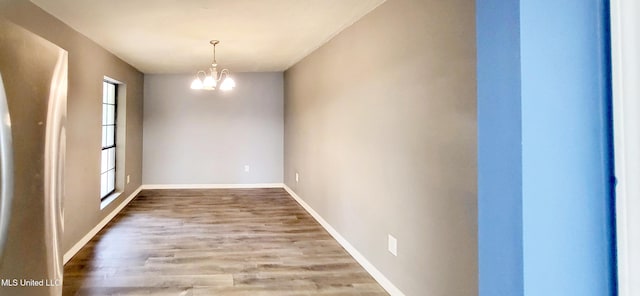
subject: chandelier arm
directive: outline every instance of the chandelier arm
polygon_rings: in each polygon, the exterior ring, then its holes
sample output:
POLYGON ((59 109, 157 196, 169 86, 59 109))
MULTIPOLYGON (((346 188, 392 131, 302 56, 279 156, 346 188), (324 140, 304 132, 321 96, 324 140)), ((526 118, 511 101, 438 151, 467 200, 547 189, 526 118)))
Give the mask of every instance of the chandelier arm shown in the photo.
POLYGON ((222 79, 223 81, 223 74, 225 79, 230 76, 230 71, 228 69, 224 69, 220 71, 220 74, 217 81, 220 82, 222 79))
POLYGON ((222 77, 224 74, 224 78, 225 80, 228 76, 229 78, 229 70, 227 69, 222 69, 222 71, 220 71, 220 75, 218 75, 218 79, 215 81, 219 82, 223 80, 222 77))

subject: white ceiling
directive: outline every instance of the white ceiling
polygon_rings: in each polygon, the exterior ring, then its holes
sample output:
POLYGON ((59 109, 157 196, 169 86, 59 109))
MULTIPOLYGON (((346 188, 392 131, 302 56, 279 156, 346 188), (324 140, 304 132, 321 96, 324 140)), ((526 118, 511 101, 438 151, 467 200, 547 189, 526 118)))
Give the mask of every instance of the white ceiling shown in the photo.
POLYGON ((284 71, 386 0, 110 0, 31 0, 37 5, 145 73, 190 73, 208 66, 212 58, 212 50, 209 40, 217 39, 222 42, 216 47, 218 64, 235 72, 284 71))

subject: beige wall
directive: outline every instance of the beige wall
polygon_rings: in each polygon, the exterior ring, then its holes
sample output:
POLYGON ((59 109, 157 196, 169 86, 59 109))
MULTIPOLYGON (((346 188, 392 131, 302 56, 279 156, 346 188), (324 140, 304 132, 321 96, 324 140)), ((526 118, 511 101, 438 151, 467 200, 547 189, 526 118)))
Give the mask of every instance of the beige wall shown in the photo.
POLYGON ((230 92, 212 91, 193 91, 189 87, 194 75, 145 75, 144 139, 143 184, 236 184, 283 183, 283 72, 266 73, 233 73, 233 77, 238 86, 230 92), (244 165, 249 165, 249 173, 244 170, 244 165))
POLYGON ((285 72, 285 183, 318 212, 361 253, 407 295, 452 296, 477 295, 476 105, 475 56, 475 8, 473 0, 389 0, 306 58, 285 72), (387 250, 387 233, 398 238, 398 256, 394 257, 387 250), (296 185, 294 172, 300 172, 300 181, 296 185))
POLYGON ((65 216, 63 244, 62 249, 66 252, 94 227, 129 195, 140 186, 142 178, 142 148, 143 74, 28 1, 14 0, 2 0, 1 4, 0 15, 56 44, 69 52, 69 73, 67 139, 64 209, 65 216), (100 210, 100 169, 102 93, 102 82, 105 75, 125 83, 127 91, 126 100, 126 122, 126 146, 124 170, 130 177, 130 184, 125 186, 123 195, 103 210, 100 210))

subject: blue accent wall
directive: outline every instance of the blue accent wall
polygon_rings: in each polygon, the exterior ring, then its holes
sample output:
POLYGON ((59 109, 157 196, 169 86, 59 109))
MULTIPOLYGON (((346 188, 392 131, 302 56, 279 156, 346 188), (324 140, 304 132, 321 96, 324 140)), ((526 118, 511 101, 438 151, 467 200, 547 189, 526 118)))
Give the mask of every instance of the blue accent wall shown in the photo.
POLYGON ((611 98, 608 52, 609 47, 607 18, 608 6, 602 0, 522 0, 520 24, 521 32, 522 140, 524 281, 525 295, 568 296, 613 295, 614 288, 611 232, 613 228, 610 217, 613 210, 611 183, 609 102, 611 98))
POLYGON ((581 296, 616 295, 614 212, 611 122, 611 102, 608 0, 477 0, 478 116, 478 183, 479 295, 484 296, 508 295, 581 296))
POLYGON ((478 201, 479 295, 501 295, 516 296, 523 295, 522 218, 521 103, 520 71, 520 61, 519 0, 477 0, 477 24, 478 134, 478 201))

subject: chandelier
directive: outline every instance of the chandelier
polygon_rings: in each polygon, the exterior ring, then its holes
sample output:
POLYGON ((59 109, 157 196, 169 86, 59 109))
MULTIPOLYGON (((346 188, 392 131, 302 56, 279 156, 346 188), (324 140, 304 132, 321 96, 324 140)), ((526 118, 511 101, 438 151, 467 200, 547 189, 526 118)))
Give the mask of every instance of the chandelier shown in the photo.
POLYGON ((217 85, 220 84, 219 90, 225 91, 232 90, 235 86, 235 81, 230 77, 230 73, 228 69, 223 69, 218 73, 217 69, 216 54, 215 48, 218 43, 219 45, 219 40, 211 40, 210 43, 213 47, 213 61, 210 68, 206 71, 198 71, 195 78, 191 84, 191 89, 200 90, 215 90, 217 85))

